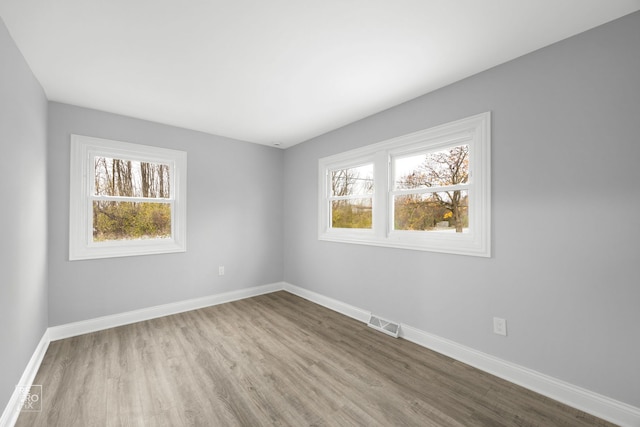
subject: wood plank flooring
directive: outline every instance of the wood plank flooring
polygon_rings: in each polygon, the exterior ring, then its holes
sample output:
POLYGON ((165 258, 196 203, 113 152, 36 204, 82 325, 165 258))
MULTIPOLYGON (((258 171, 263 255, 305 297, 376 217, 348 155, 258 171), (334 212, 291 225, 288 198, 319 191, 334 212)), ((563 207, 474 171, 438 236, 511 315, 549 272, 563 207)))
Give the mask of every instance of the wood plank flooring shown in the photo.
POLYGON ((606 422, 404 340, 391 338, 354 320, 285 292, 278 292, 257 297, 52 342, 33 384, 43 385, 43 412, 23 412, 16 426, 384 426, 611 426, 606 422))

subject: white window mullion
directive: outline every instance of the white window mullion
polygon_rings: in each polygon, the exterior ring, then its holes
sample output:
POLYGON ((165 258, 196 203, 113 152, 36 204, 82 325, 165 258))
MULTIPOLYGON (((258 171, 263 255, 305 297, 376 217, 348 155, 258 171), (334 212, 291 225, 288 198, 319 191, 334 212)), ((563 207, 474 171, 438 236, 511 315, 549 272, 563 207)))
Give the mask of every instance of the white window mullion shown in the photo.
POLYGON ((144 203, 163 203, 167 204, 173 202, 173 198, 160 198, 140 197, 118 196, 97 196, 93 195, 88 197, 94 201, 110 201, 121 202, 144 203))
POLYGON ((389 157, 385 151, 378 151, 374 157, 374 193, 373 216, 373 230, 377 239, 385 239, 388 232, 388 228, 386 218, 386 210, 389 185, 388 179, 389 175, 389 157))
POLYGON ((411 195, 425 194, 434 193, 454 191, 468 191, 470 188, 470 184, 462 184, 458 185, 451 186, 433 187, 429 187, 414 189, 407 189, 393 190, 390 192, 392 196, 411 195))
POLYGON ((84 239, 86 244, 89 248, 93 243, 93 201, 91 198, 87 198, 86 207, 84 211, 85 217, 84 219, 85 223, 85 229, 86 231, 84 239))

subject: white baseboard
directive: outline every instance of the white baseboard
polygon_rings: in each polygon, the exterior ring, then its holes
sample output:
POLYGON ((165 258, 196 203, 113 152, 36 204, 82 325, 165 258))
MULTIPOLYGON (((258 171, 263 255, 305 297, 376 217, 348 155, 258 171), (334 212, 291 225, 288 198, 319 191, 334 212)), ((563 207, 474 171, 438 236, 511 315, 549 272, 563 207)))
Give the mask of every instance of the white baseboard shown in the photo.
MULTIPOLYGON (((640 427, 640 408, 629 405, 538 372, 503 360, 493 356, 426 332, 402 323, 400 329, 400 337, 424 347, 435 351, 533 391, 580 410, 624 427, 640 427)), ((284 290, 330 309, 366 323, 368 321, 370 312, 296 286, 289 283, 284 283, 284 290)))
MULTIPOLYGON (((31 387, 35 378, 50 342, 50 337, 47 329, 43 335, 27 365, 19 381, 18 385, 24 387, 31 387)), ((16 387, 0 418, 0 427, 10 427, 14 426, 19 416, 24 401, 24 397, 16 387)))
POLYGON ((365 323, 369 322, 370 314, 372 313, 342 302, 285 282, 284 285, 284 290, 288 292, 335 311, 365 323))
POLYGON ((242 289, 223 293, 146 308, 67 324, 55 326, 49 328, 50 340, 54 341, 97 331, 179 313, 238 300, 282 290, 285 283, 280 282, 271 284, 242 289))

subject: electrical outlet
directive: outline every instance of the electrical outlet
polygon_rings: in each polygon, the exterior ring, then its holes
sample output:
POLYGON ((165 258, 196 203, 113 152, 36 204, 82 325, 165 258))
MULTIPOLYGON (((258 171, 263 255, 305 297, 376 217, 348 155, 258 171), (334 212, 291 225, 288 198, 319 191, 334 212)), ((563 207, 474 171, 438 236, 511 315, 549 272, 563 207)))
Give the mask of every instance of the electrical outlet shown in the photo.
POLYGON ((219 266, 218 270, 219 276, 224 276, 225 272, 225 267, 223 266, 219 266))
POLYGON ((506 319, 505 319, 494 317, 493 320, 493 332, 498 335, 507 336, 507 328, 506 319))

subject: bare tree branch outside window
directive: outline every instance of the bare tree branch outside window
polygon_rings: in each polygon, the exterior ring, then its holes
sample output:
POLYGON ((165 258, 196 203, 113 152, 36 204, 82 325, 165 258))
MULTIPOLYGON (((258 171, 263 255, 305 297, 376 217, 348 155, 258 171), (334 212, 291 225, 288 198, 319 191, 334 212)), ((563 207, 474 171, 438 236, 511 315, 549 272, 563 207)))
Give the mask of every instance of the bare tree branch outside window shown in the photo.
POLYGON ((396 185, 397 189, 416 189, 433 188, 434 192, 426 192, 397 196, 395 200, 395 214, 394 218, 395 228, 401 230, 431 230, 446 223, 453 228, 460 234, 468 224, 468 194, 466 190, 454 190, 438 191, 438 187, 449 187, 467 183, 469 178, 469 145, 462 145, 443 150, 424 154, 422 163, 409 173, 397 180, 396 185))

